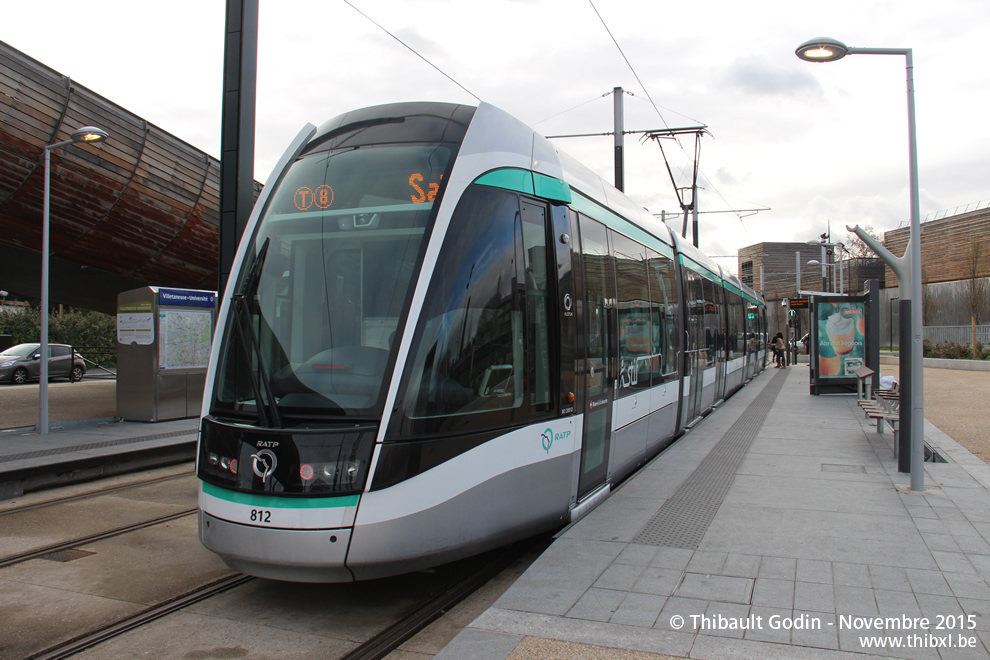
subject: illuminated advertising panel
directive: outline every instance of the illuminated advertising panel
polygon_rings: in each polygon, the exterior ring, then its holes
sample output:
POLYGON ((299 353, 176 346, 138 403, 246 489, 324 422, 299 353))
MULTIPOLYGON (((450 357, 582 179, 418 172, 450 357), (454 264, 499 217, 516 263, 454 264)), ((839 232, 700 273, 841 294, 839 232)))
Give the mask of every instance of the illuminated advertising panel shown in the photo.
POLYGON ((861 302, 829 302, 818 304, 816 318, 818 324, 817 341, 818 377, 823 379, 834 378, 848 378, 855 375, 851 371, 864 365, 866 360, 866 325, 865 304, 861 302))

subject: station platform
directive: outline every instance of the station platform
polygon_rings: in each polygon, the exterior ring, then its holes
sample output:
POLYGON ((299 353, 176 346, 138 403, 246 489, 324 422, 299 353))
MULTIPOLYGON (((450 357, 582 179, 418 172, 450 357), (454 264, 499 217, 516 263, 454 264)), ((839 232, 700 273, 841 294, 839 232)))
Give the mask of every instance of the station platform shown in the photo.
POLYGON ((192 460, 195 456, 198 422, 195 418, 153 423, 119 421, 101 418, 70 423, 52 422, 49 433, 42 435, 33 427, 23 427, 0 430, 0 500, 16 497, 27 491, 130 471, 192 460))
POLYGON ((863 658, 863 654, 910 658, 990 658, 990 468, 926 420, 926 442, 948 462, 926 464, 924 493, 910 491, 910 475, 898 473, 891 431, 878 435, 875 423, 864 418, 854 396, 810 396, 807 367, 765 371, 632 478, 583 519, 561 532, 551 546, 488 608, 441 650, 436 659, 514 660, 548 658, 863 658))

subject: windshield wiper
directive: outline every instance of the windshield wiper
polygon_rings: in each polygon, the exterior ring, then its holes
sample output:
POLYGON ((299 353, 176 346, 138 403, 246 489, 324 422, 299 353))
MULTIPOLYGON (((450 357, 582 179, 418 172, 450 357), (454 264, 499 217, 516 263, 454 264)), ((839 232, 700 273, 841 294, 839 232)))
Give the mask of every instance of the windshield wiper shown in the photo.
POLYGON ((283 428, 282 422, 271 381, 264 364, 264 360, 258 337, 253 325, 248 301, 255 296, 260 280, 261 273, 270 243, 270 238, 266 238, 259 251, 248 273, 241 291, 231 297, 236 321, 234 326, 238 334, 246 362, 248 373, 255 398, 259 425, 272 428, 283 428), (252 356, 251 347, 257 357, 258 369, 257 373, 251 368, 252 356), (262 396, 262 388, 268 393, 267 399, 262 396))

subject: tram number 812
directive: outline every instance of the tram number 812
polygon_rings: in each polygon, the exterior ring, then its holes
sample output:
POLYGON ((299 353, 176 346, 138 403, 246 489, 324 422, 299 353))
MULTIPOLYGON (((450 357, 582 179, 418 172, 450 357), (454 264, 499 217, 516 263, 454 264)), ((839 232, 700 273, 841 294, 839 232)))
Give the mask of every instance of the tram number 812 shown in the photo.
POLYGON ((267 523, 271 523, 271 511, 267 510, 251 509, 250 514, 250 521, 253 522, 267 523))

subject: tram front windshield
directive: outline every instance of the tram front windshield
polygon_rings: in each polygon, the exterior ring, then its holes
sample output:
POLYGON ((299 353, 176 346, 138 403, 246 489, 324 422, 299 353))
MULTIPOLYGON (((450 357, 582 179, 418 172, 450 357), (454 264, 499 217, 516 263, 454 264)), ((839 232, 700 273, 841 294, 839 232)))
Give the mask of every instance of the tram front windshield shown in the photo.
POLYGON ((260 416, 258 409, 285 415, 368 417, 380 414, 381 400, 404 308, 426 238, 432 210, 439 202, 439 189, 454 152, 450 146, 435 144, 390 145, 332 150, 305 155, 291 166, 274 192, 248 249, 233 298, 218 369, 213 411, 218 414, 260 416))

